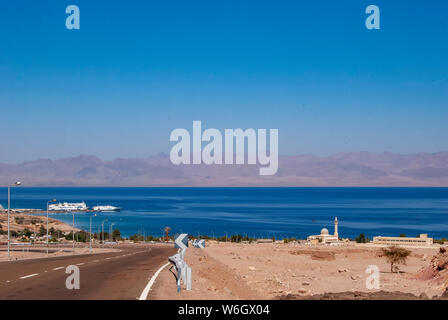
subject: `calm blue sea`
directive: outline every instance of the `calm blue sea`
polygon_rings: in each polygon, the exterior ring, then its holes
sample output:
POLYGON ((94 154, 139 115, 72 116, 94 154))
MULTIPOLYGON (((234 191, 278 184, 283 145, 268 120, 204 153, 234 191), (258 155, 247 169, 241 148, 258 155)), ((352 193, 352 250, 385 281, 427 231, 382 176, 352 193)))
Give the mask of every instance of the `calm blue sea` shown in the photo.
MULTIPOLYGON (((99 226, 104 219, 114 222, 116 227, 126 236, 138 233, 139 228, 145 228, 146 234, 161 235, 163 226, 170 226, 173 233, 183 232, 222 236, 227 232, 229 236, 237 233, 254 237, 295 237, 304 238, 311 234, 317 234, 323 226, 333 232, 333 220, 336 215, 339 221, 339 236, 353 238, 363 232, 370 237, 378 235, 397 235, 404 233, 408 236, 414 236, 424 232, 435 238, 448 237, 448 188, 90 188, 82 187, 44 188, 18 187, 11 190, 12 208, 45 208, 47 200, 55 198, 59 201, 76 202, 85 201, 89 207, 99 204, 109 204, 123 208, 122 212, 102 213, 93 219, 93 230, 97 231, 99 226)), ((84 213, 75 213, 75 226, 88 230, 90 217, 84 213)), ((65 222, 72 223, 72 214, 53 214, 52 216, 65 222)), ((0 203, 6 207, 7 203, 7 192, 5 188, 0 188, 0 203)))

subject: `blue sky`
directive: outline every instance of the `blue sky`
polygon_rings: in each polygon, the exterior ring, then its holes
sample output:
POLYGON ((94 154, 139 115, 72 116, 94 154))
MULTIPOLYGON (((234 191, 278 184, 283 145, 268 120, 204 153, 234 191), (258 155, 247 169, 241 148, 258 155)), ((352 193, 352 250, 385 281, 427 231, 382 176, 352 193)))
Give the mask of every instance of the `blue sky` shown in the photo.
POLYGON ((325 155, 345 151, 360 151, 408 153, 447 151, 448 131, 448 1, 232 1, 134 1, 65 1, 61 0, 29 1, 1 1, 0 8, 0 128, 3 136, 0 142, 0 162, 18 162, 42 158, 57 158, 86 154, 108 159, 119 157, 143 157, 170 150, 169 133, 176 128, 191 129, 193 120, 202 120, 203 127, 226 128, 279 128, 279 154, 304 154, 325 155), (81 12, 81 30, 72 31, 65 29, 65 6, 77 4, 81 12), (381 30, 366 30, 364 22, 367 16, 364 11, 368 4, 378 5, 381 11, 381 30))

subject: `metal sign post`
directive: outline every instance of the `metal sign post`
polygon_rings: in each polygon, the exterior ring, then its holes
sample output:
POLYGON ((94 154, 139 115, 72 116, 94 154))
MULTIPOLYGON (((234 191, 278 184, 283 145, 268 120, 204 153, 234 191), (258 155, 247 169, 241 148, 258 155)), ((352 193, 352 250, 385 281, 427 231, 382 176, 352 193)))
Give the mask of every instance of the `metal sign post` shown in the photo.
POLYGON ((176 279, 177 287, 177 291, 180 292, 181 290, 181 280, 186 286, 186 290, 191 290, 191 273, 192 275, 191 269, 185 261, 184 258, 185 258, 186 250, 188 246, 188 234, 183 233, 181 234, 176 234, 174 238, 174 247, 179 249, 178 253, 168 258, 169 262, 174 265, 169 269, 175 275, 176 279), (176 273, 171 270, 174 266, 176 273))

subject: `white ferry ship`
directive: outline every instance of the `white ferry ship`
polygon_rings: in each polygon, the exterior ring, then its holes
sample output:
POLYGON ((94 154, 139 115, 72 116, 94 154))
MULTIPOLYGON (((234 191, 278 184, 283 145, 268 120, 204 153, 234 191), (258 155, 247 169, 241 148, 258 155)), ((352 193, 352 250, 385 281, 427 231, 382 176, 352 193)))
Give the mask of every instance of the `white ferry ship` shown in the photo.
POLYGON ((109 212, 116 211, 120 211, 121 209, 120 207, 116 207, 111 205, 97 205, 97 206, 92 207, 93 211, 109 212))
POLYGON ((48 206, 48 210, 51 211, 87 211, 87 207, 84 201, 83 202, 77 203, 72 203, 64 202, 55 204, 51 204, 48 206))

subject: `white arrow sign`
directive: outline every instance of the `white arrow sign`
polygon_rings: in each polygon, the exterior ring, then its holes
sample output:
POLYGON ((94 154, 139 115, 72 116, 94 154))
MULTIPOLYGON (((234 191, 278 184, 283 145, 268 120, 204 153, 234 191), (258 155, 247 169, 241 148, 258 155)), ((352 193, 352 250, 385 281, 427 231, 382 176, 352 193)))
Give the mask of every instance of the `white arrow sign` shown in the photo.
POLYGON ((182 233, 175 238, 174 243, 174 247, 177 248, 184 249, 188 247, 188 234, 184 233, 182 233))
POLYGON ((201 249, 205 248, 205 240, 199 240, 197 239, 193 241, 193 246, 196 248, 203 248, 201 249))

